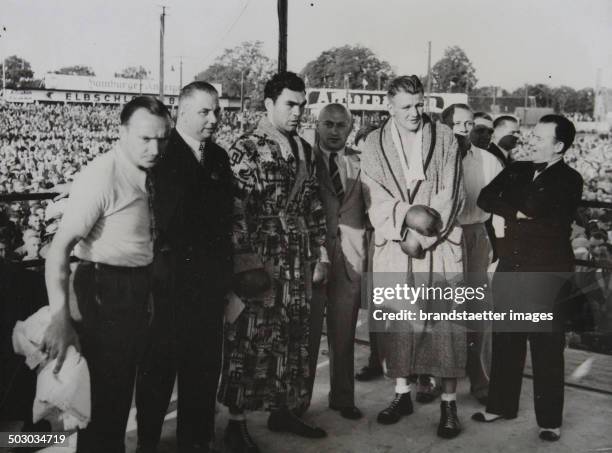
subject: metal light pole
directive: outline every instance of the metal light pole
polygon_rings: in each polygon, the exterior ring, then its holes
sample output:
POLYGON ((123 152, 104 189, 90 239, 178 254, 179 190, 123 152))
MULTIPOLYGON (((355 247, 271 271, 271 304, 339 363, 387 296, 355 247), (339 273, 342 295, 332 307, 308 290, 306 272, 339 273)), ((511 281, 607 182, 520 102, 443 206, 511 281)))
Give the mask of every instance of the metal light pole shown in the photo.
POLYGON ((431 41, 428 41, 428 57, 427 78, 427 101, 425 105, 425 109, 428 114, 429 112, 429 108, 430 104, 429 99, 431 92, 431 41))
POLYGON ((278 72, 283 72, 287 70, 287 58, 288 14, 288 0, 277 0, 277 4, 279 25, 279 38, 278 61, 278 72))
POLYGON ((241 77, 240 94, 241 112, 245 111, 244 110, 244 70, 242 70, 241 73, 241 77))
POLYGON ((348 73, 346 73, 344 77, 345 95, 346 104, 347 110, 349 107, 349 80, 350 74, 348 73))
POLYGON ((183 85, 183 58, 184 57, 180 56, 179 76, 179 90, 182 89, 183 85))
MULTIPOLYGON (((6 58, 4 54, 4 52, 2 52, 2 95, 3 99, 6 99, 6 58)), ((6 27, 2 25, 0 36, 0 38, 5 36, 6 32, 6 27)))
POLYGON ((165 23, 165 14, 166 6, 162 6, 162 13, 160 16, 160 56, 159 79, 159 98, 162 103, 164 100, 164 45, 165 23))

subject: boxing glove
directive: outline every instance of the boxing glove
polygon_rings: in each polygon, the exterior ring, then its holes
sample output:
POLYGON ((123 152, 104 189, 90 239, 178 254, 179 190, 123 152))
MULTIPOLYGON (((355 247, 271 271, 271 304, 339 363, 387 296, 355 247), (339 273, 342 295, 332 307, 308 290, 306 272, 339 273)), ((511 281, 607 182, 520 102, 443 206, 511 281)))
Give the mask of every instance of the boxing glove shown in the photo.
POLYGON ((412 231, 408 231, 405 239, 400 242, 400 246, 403 252, 412 257, 418 259, 425 258, 425 252, 420 244, 420 243, 412 231))
POLYGON ((442 222, 440 214, 435 209, 422 205, 415 205, 410 208, 407 213, 405 219, 405 223, 407 227, 416 231, 423 236, 431 237, 439 234, 442 227, 442 222))

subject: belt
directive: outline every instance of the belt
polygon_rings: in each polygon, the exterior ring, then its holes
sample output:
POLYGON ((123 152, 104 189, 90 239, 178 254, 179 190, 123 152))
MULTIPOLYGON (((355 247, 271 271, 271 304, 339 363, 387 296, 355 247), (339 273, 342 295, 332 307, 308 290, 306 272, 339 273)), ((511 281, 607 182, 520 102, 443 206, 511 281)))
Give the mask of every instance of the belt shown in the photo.
POLYGON ((136 274, 143 273, 148 273, 151 269, 151 265, 131 267, 127 266, 119 266, 85 260, 81 260, 79 264, 86 266, 90 266, 99 271, 106 271, 128 273, 136 274))

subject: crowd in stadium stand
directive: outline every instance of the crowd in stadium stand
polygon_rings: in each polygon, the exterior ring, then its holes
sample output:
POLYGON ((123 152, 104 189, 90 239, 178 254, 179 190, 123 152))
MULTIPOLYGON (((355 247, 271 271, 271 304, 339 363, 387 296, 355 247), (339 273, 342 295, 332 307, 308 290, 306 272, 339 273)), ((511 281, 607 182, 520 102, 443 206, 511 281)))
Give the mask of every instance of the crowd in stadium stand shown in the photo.
MULTIPOLYGON (((0 193, 41 192, 71 180, 80 169, 96 156, 109 150, 118 137, 119 106, 40 104, 0 104, 0 193)), ((58 203, 43 200, 5 203, 0 206, 0 255, 12 259, 30 259, 40 257, 57 227, 58 203)), ((584 199, 612 202, 612 137, 595 134, 579 134, 573 148, 566 155, 567 162, 581 173, 585 180, 584 199)), ((574 239, 578 256, 588 259, 592 258, 612 262, 612 210, 589 208, 582 210, 584 228, 578 229, 574 239)), ((239 112, 223 111, 215 139, 221 146, 228 148, 242 134, 256 126, 264 112, 239 112)), ((363 121, 380 121, 381 117, 363 117, 356 115, 353 135, 363 121)), ((526 147, 520 147, 514 154, 514 159, 528 159, 529 153, 526 147)), ((314 117, 306 115, 303 128, 314 126, 314 117)), ((530 133, 524 130, 525 137, 530 133)))

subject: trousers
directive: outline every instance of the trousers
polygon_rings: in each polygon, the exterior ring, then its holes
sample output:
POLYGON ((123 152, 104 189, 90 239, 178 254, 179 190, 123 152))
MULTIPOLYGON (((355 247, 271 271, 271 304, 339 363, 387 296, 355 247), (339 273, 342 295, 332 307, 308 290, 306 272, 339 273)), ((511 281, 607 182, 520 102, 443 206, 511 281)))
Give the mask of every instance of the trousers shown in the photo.
POLYGON ((138 372, 136 388, 137 423, 139 444, 143 447, 153 450, 158 443, 175 381, 178 377, 177 438, 179 452, 188 452, 199 446, 206 446, 214 437, 215 398, 220 373, 223 336, 223 297, 212 291, 206 291, 204 278, 197 267, 186 266, 180 269, 176 284, 170 293, 155 284, 153 289, 154 309, 153 321, 148 333, 142 362, 138 372))
POLYGON ((77 443, 77 453, 125 453, 125 432, 132 399, 137 365, 141 355, 147 321, 147 308, 150 290, 150 273, 148 267, 130 268, 112 266, 84 261, 76 267, 74 282, 74 289, 82 320, 77 327, 82 347, 82 353, 88 364, 91 382, 91 421, 85 429, 79 431, 77 443))

